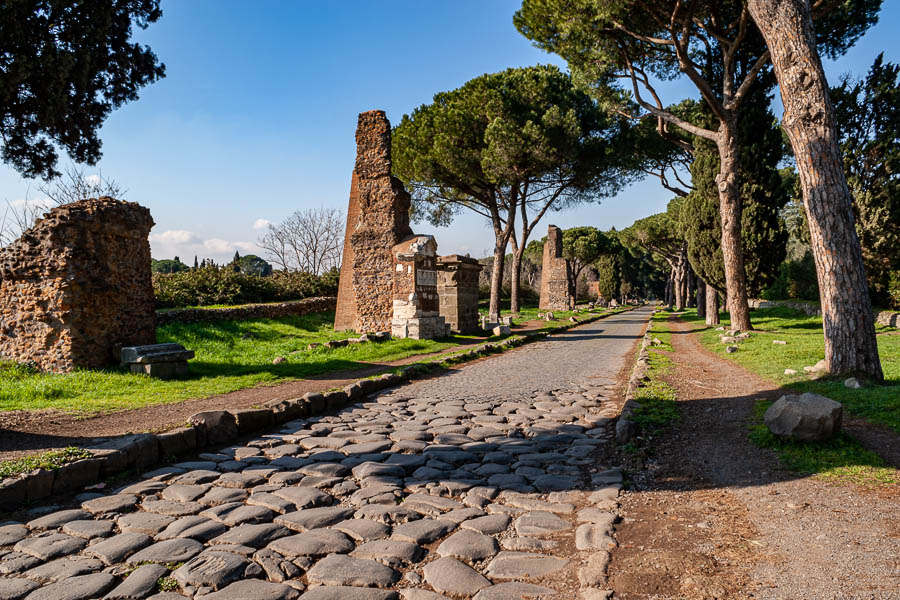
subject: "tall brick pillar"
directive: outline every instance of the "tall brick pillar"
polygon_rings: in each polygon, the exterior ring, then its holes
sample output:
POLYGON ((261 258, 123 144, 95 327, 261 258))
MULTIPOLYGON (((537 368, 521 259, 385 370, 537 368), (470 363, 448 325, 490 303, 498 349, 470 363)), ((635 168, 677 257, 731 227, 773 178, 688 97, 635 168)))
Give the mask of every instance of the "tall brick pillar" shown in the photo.
POLYGON ((393 249, 401 240, 413 234, 409 224, 410 197, 399 180, 391 176, 391 126, 383 111, 377 110, 360 113, 356 132, 357 156, 352 178, 344 255, 341 271, 335 322, 335 330, 354 329, 359 332, 390 331, 393 306, 393 249))
POLYGON ((554 225, 549 225, 547 238, 544 248, 542 266, 540 299, 539 308, 543 310, 570 310, 571 298, 569 285, 570 265, 568 260, 563 257, 562 240, 562 230, 554 225))

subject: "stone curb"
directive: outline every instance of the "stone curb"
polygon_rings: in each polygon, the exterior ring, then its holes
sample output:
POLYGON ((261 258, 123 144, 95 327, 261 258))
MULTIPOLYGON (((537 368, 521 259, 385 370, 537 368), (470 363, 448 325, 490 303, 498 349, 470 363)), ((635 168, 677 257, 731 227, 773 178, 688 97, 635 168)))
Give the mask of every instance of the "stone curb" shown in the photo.
POLYGON ((633 438, 637 431, 637 426, 631 418, 634 412, 640 405, 635 399, 636 392, 646 380, 646 374, 649 369, 649 353, 647 349, 651 344, 652 334, 648 326, 641 343, 640 349, 627 386, 623 408, 616 422, 615 433, 616 442, 620 444, 626 444, 633 438))
POLYGON ((207 411, 192 415, 188 420, 190 426, 173 429, 162 433, 126 435, 84 449, 92 453, 93 457, 69 463, 56 470, 39 469, 15 478, 0 480, 0 514, 56 494, 67 493, 95 484, 113 475, 129 470, 142 471, 181 455, 228 444, 243 436, 293 420, 323 414, 363 400, 366 396, 431 374, 442 364, 458 364, 523 345, 569 329, 605 318, 612 315, 596 315, 577 322, 569 323, 550 329, 484 344, 440 363, 418 363, 402 368, 399 373, 386 373, 376 377, 359 380, 340 389, 321 393, 310 392, 297 399, 273 401, 259 408, 207 411))

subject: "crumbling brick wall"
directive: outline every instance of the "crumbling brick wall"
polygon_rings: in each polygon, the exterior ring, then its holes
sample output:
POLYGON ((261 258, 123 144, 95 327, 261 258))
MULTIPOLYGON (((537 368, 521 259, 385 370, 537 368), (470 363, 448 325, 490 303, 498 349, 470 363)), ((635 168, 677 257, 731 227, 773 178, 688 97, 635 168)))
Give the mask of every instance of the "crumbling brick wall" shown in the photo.
POLYGON ((476 259, 457 255, 451 255, 437 258, 439 306, 440 313, 446 320, 450 326, 452 331, 463 334, 477 333, 480 329, 478 308, 479 292, 479 275, 483 268, 476 259))
POLYGON ((541 286, 539 308, 543 310, 567 310, 571 309, 570 271, 571 267, 568 260, 563 257, 562 240, 562 230, 554 225, 549 225, 548 234, 544 247, 541 278, 541 286))
POLYGON ((389 331, 391 327, 393 291, 393 246, 412 234, 409 224, 410 197, 399 180, 391 176, 391 126, 383 111, 377 110, 360 113, 356 135, 357 156, 351 184, 344 257, 342 264, 335 323, 335 330, 354 329, 359 332, 389 331))
POLYGON ((104 197, 85 200, 54 208, 12 244, 0 250, 0 355, 3 359, 31 363, 46 371, 67 372, 77 368, 100 368, 116 362, 115 352, 123 345, 155 344, 155 317, 148 236, 153 223, 149 210, 139 205, 104 197))

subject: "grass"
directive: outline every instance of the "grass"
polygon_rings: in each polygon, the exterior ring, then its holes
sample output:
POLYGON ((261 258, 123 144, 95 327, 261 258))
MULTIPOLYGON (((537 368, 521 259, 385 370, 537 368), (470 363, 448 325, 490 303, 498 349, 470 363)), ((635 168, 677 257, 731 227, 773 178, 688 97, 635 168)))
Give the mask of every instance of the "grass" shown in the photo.
POLYGON ((335 333, 332 329, 333 313, 316 313, 304 316, 188 324, 172 323, 158 328, 158 342, 178 342, 196 351, 196 358, 189 362, 189 376, 185 379, 165 381, 119 370, 82 370, 67 374, 38 373, 19 365, 0 365, 0 411, 54 409, 91 413, 169 403, 226 393, 245 388, 307 378, 341 370, 363 368, 374 363, 385 363, 417 355, 439 352, 471 340, 460 335, 438 340, 399 339, 381 343, 362 343, 331 349, 320 347, 308 351, 307 344, 354 337, 352 332, 335 333), (287 360, 275 366, 271 363, 278 356, 287 360))
POLYGON ((782 464, 792 471, 804 475, 812 475, 821 480, 838 483, 851 483, 864 486, 894 485, 900 482, 897 470, 887 466, 881 457, 865 449, 854 439, 843 432, 824 442, 797 442, 779 439, 772 434, 763 422, 763 414, 772 402, 759 400, 754 408, 754 419, 750 426, 750 440, 757 446, 774 450, 782 464))
MULTIPOLYGON (((878 335, 878 341, 880 358, 885 376, 885 385, 868 385, 856 390, 844 387, 842 379, 812 379, 804 373, 803 367, 814 365, 825 356, 821 317, 810 317, 788 308, 779 307, 752 311, 751 319, 756 329, 750 339, 739 343, 739 351, 729 355, 718 339, 719 332, 711 328, 700 332, 701 341, 712 351, 735 362, 754 372, 796 392, 814 392, 842 403, 850 414, 887 427, 900 434, 900 335, 878 335), (785 368, 798 371, 798 375, 784 375, 785 368), (786 341, 786 345, 773 344, 774 340, 786 341)), ((689 309, 682 318, 689 321, 703 322, 696 318, 696 309, 689 309)), ((728 318, 722 318, 722 325, 728 328, 728 318)))
POLYGON ((32 471, 36 469, 55 470, 70 462, 91 457, 91 453, 86 450, 73 447, 68 447, 63 449, 45 452, 40 454, 0 462, 0 479, 11 477, 32 471))
MULTIPOLYGON (((803 370, 803 366, 812 366, 825 356, 821 317, 811 317, 785 307, 753 310, 751 317, 755 329, 749 339, 738 343, 739 351, 729 355, 717 337, 721 332, 708 328, 699 332, 702 343, 710 350, 794 392, 814 392, 841 402, 848 413, 900 433, 900 335, 879 335, 879 351, 886 380, 885 385, 869 385, 857 390, 845 387, 842 379, 812 379, 803 370), (795 369, 798 375, 784 375, 784 369, 795 369), (786 345, 773 344, 774 340, 786 341, 786 345)), ((803 443, 777 439, 763 423, 763 415, 771 402, 760 401, 756 404, 754 418, 750 425, 750 439, 756 446, 773 449, 783 465, 794 472, 837 483, 849 483, 866 486, 890 485, 900 483, 898 471, 890 467, 876 454, 867 450, 856 440, 843 432, 825 442, 803 443)), ((687 321, 700 322, 694 309, 689 309, 682 318, 687 321)), ((728 319, 723 317, 722 325, 728 329, 728 319)))
POLYGON ((661 380, 661 376, 669 372, 673 363, 670 357, 662 352, 672 352, 671 335, 667 322, 669 315, 663 312, 654 314, 650 322, 651 341, 658 340, 660 344, 652 344, 648 347, 649 361, 649 368, 646 375, 650 380, 635 391, 634 399, 640 406, 633 412, 632 419, 643 433, 651 434, 666 427, 680 419, 680 414, 677 406, 675 390, 668 384, 661 380))

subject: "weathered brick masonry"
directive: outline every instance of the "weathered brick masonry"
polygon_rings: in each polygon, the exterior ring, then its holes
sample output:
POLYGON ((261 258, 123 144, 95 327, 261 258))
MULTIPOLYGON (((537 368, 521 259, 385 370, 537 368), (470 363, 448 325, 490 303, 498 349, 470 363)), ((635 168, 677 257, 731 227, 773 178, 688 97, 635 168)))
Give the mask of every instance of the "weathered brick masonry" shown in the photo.
POLYGON ((476 259, 458 255, 450 255, 437 258, 438 281, 437 286, 440 313, 446 320, 454 332, 465 334, 478 333, 480 329, 478 309, 479 281, 479 275, 483 268, 476 259))
POLYGON ((377 110, 360 113, 356 132, 357 156, 352 181, 349 206, 344 260, 342 264, 335 323, 335 330, 354 329, 359 332, 387 331, 391 329, 393 289, 393 247, 412 234, 409 224, 410 197, 399 180, 391 176, 391 126, 383 111, 377 110))
POLYGON ((549 225, 548 234, 544 247, 539 308, 543 310, 569 310, 572 306, 572 298, 569 281, 570 269, 569 261, 563 257, 562 242, 562 231, 556 225, 549 225))
POLYGON ((0 357, 19 362, 31 362, 44 371, 67 372, 77 367, 99 368, 116 362, 115 351, 122 346, 156 343, 154 300, 151 278, 149 233, 154 223, 148 209, 136 204, 104 197, 84 200, 52 209, 16 241, 0 251, 0 357))

